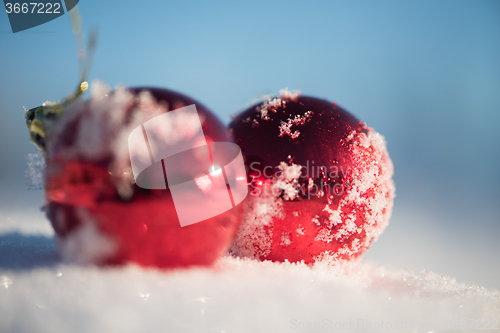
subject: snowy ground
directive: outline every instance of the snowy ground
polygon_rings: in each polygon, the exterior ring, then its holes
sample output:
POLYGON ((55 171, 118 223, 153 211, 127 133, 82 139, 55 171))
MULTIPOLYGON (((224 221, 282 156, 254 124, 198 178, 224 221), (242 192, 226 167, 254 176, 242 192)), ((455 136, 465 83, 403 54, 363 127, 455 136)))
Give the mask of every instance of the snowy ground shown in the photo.
POLYGON ((28 212, 12 214, 1 213, 0 236, 0 332, 289 332, 314 332, 341 331, 364 332, 380 331, 411 332, 475 331, 481 329, 498 329, 500 316, 500 294, 494 290, 461 283, 452 278, 441 276, 431 272, 410 273, 404 270, 388 269, 363 262, 341 268, 318 266, 312 268, 299 264, 260 262, 225 257, 220 260, 214 268, 167 271, 140 268, 132 265, 121 268, 82 267, 65 264, 60 261, 49 224, 40 213, 28 212))

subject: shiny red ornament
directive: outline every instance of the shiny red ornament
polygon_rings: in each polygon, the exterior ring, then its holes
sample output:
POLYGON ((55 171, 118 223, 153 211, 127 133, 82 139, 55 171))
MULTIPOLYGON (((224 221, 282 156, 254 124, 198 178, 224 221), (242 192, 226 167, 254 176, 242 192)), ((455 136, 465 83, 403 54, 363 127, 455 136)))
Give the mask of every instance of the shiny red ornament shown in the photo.
MULTIPOLYGON (((230 246, 239 222, 241 205, 222 214, 204 221, 184 227, 180 226, 170 190, 143 189, 136 185, 132 175, 127 147, 127 137, 133 129, 159 114, 195 103, 207 142, 230 142, 225 127, 212 112, 198 102, 184 95, 165 89, 152 88, 118 89, 112 92, 99 83, 93 90, 90 100, 72 104, 49 129, 46 139, 46 170, 45 177, 47 214, 56 233, 59 248, 63 258, 81 263, 114 264, 133 262, 144 266, 173 267, 197 265, 210 265, 230 246)), ((197 209, 195 201, 192 209, 197 209)))
POLYGON ((241 147, 248 170, 249 191, 248 206, 231 249, 234 255, 266 260, 314 263, 320 261, 338 262, 358 258, 380 234, 387 225, 392 211, 394 194, 393 169, 383 137, 337 105, 326 100, 303 96, 284 90, 280 95, 253 106, 238 115, 229 125, 235 142, 241 147))

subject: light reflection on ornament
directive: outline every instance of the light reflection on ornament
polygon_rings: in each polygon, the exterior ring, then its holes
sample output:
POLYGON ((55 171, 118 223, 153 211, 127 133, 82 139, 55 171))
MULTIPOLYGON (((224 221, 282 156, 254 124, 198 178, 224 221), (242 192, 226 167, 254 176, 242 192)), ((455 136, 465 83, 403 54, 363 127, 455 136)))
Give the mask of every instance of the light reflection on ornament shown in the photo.
POLYGON ((211 175, 217 177, 215 176, 220 176, 222 174, 222 170, 220 166, 216 165, 213 165, 210 169, 210 173, 211 175))
POLYGON ((203 193, 207 193, 211 190, 212 186, 212 182, 208 175, 201 175, 197 177, 194 180, 197 186, 203 193))

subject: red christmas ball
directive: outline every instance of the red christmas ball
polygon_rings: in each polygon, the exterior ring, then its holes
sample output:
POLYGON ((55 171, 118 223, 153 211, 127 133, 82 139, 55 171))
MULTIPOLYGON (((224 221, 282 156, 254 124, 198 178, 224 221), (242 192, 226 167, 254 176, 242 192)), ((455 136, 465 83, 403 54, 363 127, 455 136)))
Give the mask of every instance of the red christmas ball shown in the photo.
POLYGON ((280 95, 253 106, 239 114, 229 125, 235 142, 241 147, 248 171, 249 191, 248 204, 231 250, 232 254, 264 260, 313 263, 324 260, 335 262, 358 258, 380 234, 388 224, 392 210, 394 194, 393 169, 383 137, 334 103, 284 90, 280 95))
MULTIPOLYGON (((242 204, 219 215, 191 225, 181 226, 171 188, 142 188, 136 183, 126 140, 133 130, 143 128, 146 121, 170 111, 195 104, 206 142, 230 142, 225 127, 212 112, 200 103, 186 96, 166 89, 150 88, 118 89, 112 92, 104 85, 97 83, 94 87, 90 100, 75 103, 54 122, 47 132, 46 141, 46 164, 45 181, 47 214, 56 233, 58 245, 63 258, 81 263, 116 264, 131 262, 146 266, 171 267, 198 265, 210 265, 230 246, 239 222, 242 204)), ((200 211, 196 201, 202 191, 211 186, 212 177, 208 170, 199 183, 200 193, 196 194, 190 207, 194 213, 200 211)), ((185 118, 179 125, 187 132, 174 133, 178 140, 183 140, 188 131, 190 125, 185 118)), ((191 166, 181 159, 179 165, 181 169, 189 170, 191 166)))

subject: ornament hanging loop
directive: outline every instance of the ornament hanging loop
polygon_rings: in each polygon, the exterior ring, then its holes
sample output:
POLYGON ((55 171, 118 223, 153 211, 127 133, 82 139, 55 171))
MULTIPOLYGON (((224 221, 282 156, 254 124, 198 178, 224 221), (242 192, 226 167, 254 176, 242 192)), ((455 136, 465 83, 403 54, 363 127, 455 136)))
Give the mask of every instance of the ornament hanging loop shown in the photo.
POLYGON ((91 31, 87 47, 85 47, 85 40, 82 28, 81 19, 77 5, 69 12, 72 29, 77 45, 77 54, 79 62, 80 72, 80 80, 74 92, 59 102, 54 102, 48 101, 37 107, 27 110, 25 114, 26 124, 29 130, 30 135, 30 139, 41 151, 45 152, 45 138, 49 124, 57 119, 73 103, 88 89, 89 85, 86 78, 91 66, 97 38, 97 34, 96 30, 91 31))

